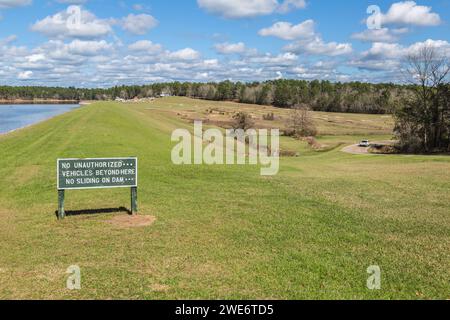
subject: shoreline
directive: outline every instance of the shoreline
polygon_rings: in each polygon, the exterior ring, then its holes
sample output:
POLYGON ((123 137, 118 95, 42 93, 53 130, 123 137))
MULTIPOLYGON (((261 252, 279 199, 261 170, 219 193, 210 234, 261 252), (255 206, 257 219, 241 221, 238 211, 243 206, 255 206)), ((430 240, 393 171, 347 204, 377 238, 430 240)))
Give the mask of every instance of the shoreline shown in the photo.
POLYGON ((78 108, 76 108, 67 111, 50 117, 25 126, 20 127, 3 133, 0 132, 0 139, 7 135, 11 134, 15 132, 23 130, 42 123, 46 121, 50 120, 59 116, 66 114, 66 113, 74 111, 74 109, 77 109, 87 105, 89 104, 82 104, 80 103, 78 108))
POLYGON ((6 99, 0 99, 0 105, 9 105, 7 104, 16 105, 27 104, 31 105, 36 104, 56 104, 54 105, 63 104, 79 104, 84 101, 74 100, 70 100, 44 99, 34 99, 34 100, 16 99, 10 100, 6 99))

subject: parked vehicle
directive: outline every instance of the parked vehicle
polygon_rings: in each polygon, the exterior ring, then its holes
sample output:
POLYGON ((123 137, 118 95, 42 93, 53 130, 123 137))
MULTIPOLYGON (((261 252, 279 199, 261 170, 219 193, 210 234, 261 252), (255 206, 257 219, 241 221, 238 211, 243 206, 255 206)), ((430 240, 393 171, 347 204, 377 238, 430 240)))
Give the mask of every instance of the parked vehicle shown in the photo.
POLYGON ((364 147, 366 148, 370 147, 370 143, 369 140, 364 140, 360 142, 359 145, 360 147, 364 147))

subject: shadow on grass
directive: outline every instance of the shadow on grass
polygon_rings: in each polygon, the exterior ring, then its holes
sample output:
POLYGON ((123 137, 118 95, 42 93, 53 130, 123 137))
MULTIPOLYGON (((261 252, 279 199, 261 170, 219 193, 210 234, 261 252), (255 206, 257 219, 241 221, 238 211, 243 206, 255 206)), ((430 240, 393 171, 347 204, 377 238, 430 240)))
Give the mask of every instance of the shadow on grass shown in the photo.
MULTIPOLYGON (((65 212, 66 216, 70 216, 91 215, 102 214, 115 213, 119 213, 123 212, 126 213, 130 215, 132 214, 131 210, 128 209, 124 207, 120 207, 118 208, 111 208, 91 209, 81 210, 67 211, 65 212)), ((58 216, 58 211, 55 211, 55 215, 58 216)))

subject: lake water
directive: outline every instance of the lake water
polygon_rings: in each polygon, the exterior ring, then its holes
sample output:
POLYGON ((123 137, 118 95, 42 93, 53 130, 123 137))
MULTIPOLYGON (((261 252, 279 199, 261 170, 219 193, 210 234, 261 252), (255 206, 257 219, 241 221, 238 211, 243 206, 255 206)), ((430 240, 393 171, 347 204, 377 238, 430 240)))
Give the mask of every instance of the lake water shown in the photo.
POLYGON ((44 104, 22 105, 0 105, 0 134, 7 133, 7 132, 34 124, 69 111, 79 107, 79 105, 73 104, 68 105, 64 104, 42 105, 44 104))

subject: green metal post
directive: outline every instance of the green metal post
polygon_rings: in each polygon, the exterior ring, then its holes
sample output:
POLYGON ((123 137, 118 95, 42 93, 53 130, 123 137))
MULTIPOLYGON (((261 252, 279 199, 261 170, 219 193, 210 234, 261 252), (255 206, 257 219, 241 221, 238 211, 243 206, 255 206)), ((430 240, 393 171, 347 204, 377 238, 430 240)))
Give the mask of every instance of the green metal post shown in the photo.
POLYGON ((134 214, 132 215, 137 214, 138 210, 137 197, 138 192, 137 191, 137 187, 132 187, 131 190, 131 213, 134 214))
POLYGON ((65 211, 64 207, 65 197, 65 190, 58 190, 58 219, 61 220, 65 218, 65 211))

